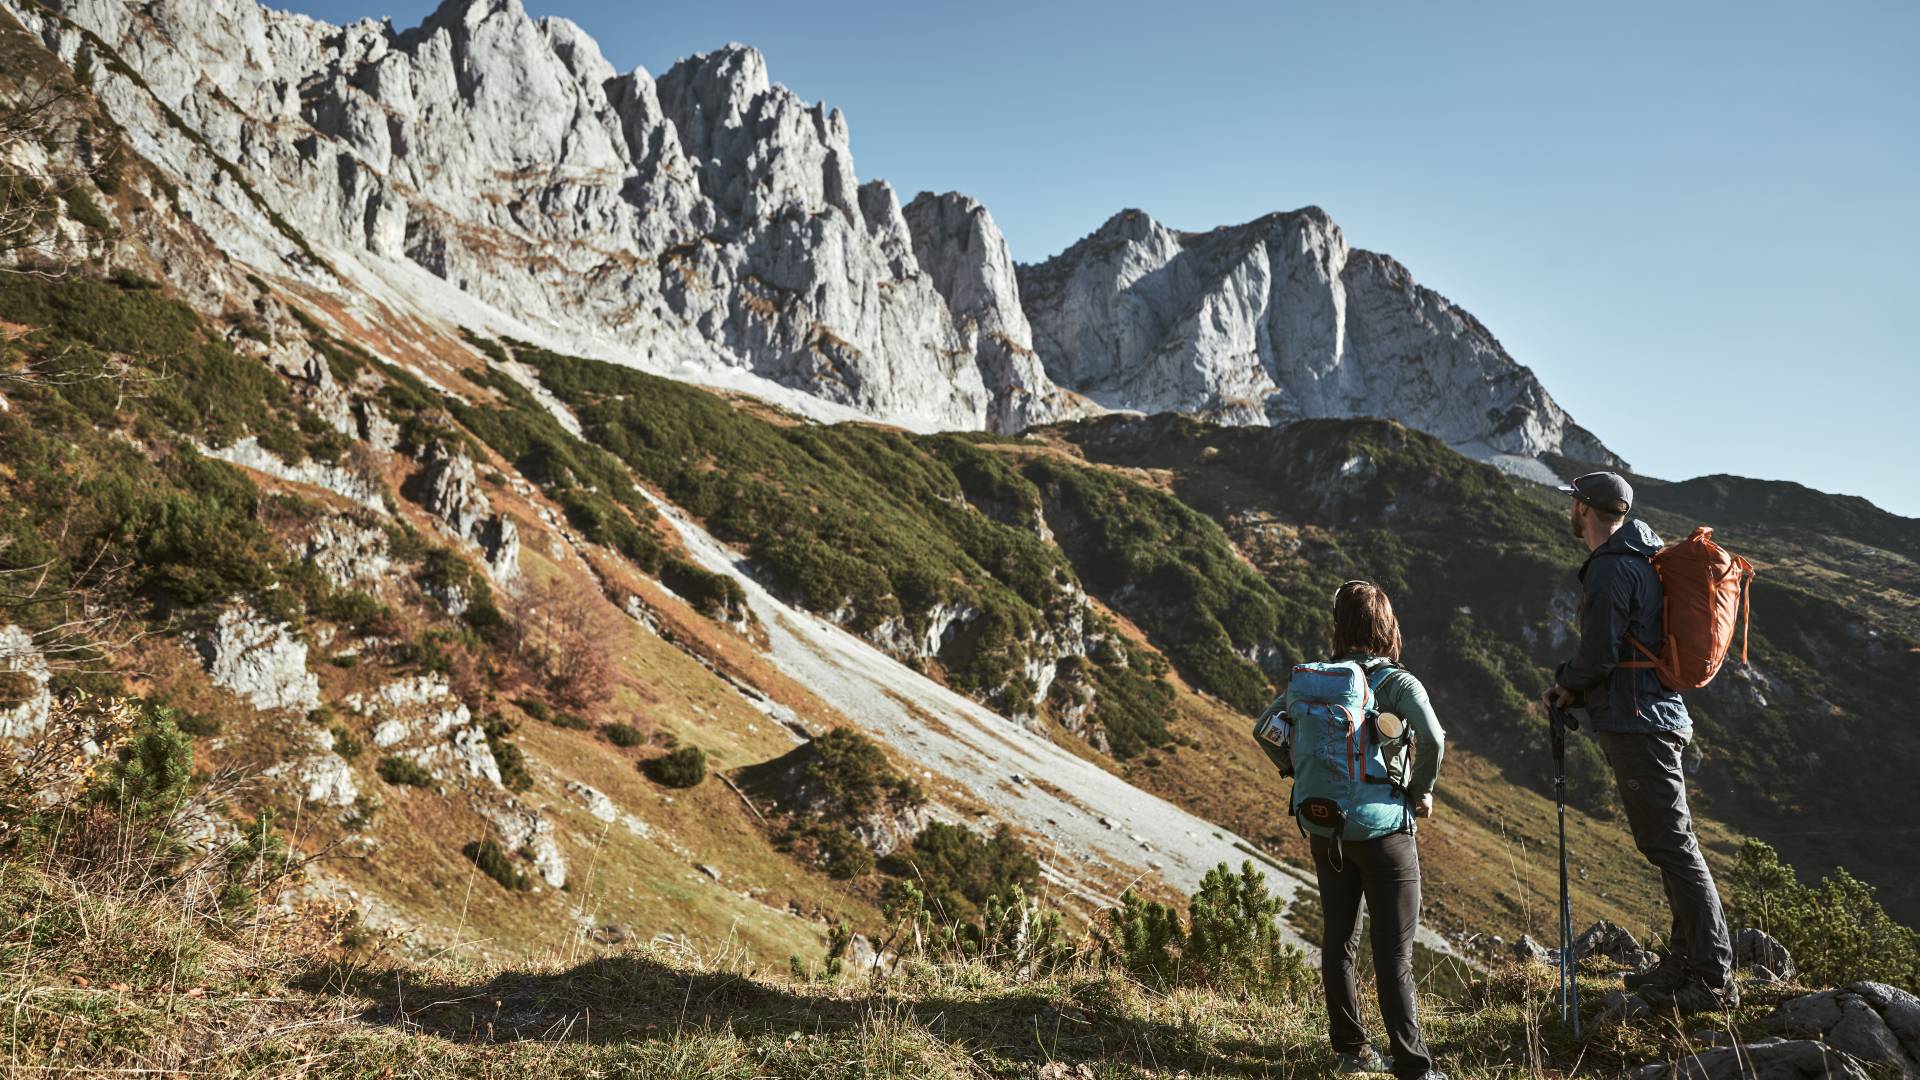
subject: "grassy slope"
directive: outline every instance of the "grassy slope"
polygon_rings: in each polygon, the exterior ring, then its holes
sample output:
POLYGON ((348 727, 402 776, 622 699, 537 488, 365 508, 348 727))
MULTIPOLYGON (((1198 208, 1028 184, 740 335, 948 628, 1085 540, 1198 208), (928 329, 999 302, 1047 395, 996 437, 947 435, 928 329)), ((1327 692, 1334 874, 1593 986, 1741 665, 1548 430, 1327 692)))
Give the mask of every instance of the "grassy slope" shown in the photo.
MULTIPOLYGON (((0 864, 0 969, 9 975, 0 991, 6 1042, 0 1058, 18 1072, 140 1070, 215 1076, 370 1076, 732 1078, 1031 1077, 1049 1061, 1069 1064, 1068 1077, 1324 1077, 1332 1066, 1318 1000, 1251 1001, 1188 989, 1163 996, 1089 965, 1044 978, 1022 978, 980 967, 911 965, 884 983, 822 983, 759 967, 723 950, 642 947, 587 960, 496 966, 446 959, 412 965, 380 955, 338 953, 321 912, 228 927, 182 917, 164 893, 144 896, 0 864)), ((1440 1065, 1459 1075, 1612 1075, 1625 1065, 1684 1053, 1705 1021, 1676 1026, 1656 1019, 1595 1028, 1578 1044, 1553 1028, 1551 968, 1504 969, 1447 999, 1427 993, 1423 1020, 1440 1065)), ((1793 991, 1753 986, 1728 1026, 1753 1037, 1774 1003, 1793 991)), ((1584 979, 1587 1008, 1594 1011, 1608 978, 1596 969, 1584 979)))
MULTIPOLYGON (((1280 431, 1211 429, 1176 417, 1116 419, 1059 429, 1049 434, 1101 462, 1162 471, 1180 499, 1222 521, 1279 592, 1322 597, 1348 575, 1379 579, 1394 595, 1407 639, 1407 664, 1425 680, 1451 734, 1500 770, 1514 788, 1545 790, 1547 755, 1543 721, 1530 703, 1556 660, 1570 653, 1577 545, 1565 535, 1564 508, 1552 493, 1467 461, 1431 439, 1381 421, 1311 422, 1280 431)), ((1920 885, 1908 872, 1917 838, 1896 804, 1920 745, 1889 733, 1872 718, 1901 714, 1908 690, 1920 676, 1920 652, 1896 623, 1764 566, 1756 589, 1753 658, 1763 684, 1734 669, 1689 701, 1698 723, 1698 801, 1705 814, 1774 841, 1804 870, 1823 871, 1841 861, 1880 886, 1893 909, 1911 918, 1920 885)), ((1612 817, 1613 796, 1591 740, 1576 739, 1572 774, 1575 805, 1612 817)), ((1792 538, 1738 517, 1719 536, 1737 549, 1777 551, 1792 538)), ((1647 517, 1667 535, 1682 534, 1693 520, 1651 508, 1647 517)))

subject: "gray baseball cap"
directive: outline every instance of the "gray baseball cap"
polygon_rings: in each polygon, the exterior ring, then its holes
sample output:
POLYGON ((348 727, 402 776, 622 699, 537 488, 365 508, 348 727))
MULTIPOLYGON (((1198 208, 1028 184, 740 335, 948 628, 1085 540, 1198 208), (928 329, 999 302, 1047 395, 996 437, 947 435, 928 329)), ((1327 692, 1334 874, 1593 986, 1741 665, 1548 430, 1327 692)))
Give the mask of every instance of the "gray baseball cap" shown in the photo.
POLYGON ((1634 500, 1633 490, 1630 484, 1616 472, 1600 471, 1581 475, 1559 489, 1562 493, 1571 495, 1593 507, 1612 513, 1620 509, 1621 503, 1630 511, 1634 500))

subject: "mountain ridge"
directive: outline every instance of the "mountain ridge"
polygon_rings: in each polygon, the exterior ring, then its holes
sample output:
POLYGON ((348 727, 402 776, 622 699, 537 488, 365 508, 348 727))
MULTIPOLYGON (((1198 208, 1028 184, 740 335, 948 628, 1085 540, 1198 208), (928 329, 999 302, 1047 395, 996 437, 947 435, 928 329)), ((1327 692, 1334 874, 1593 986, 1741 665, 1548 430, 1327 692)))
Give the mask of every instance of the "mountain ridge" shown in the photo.
MULTIPOLYGON (((255 266, 325 289, 370 292, 454 326, 483 322, 563 351, 600 356, 681 378, 744 389, 827 420, 858 414, 919 430, 1013 430, 1104 410, 1054 373, 1077 364, 1048 305, 1024 296, 1004 241, 986 208, 956 192, 903 205, 887 183, 855 177, 844 115, 773 84, 759 52, 736 45, 682 59, 660 76, 613 70, 588 34, 564 18, 530 19, 517 0, 449 0, 413 29, 367 20, 339 27, 233 0, 126 7, 106 0, 10 1, 66 61, 105 48, 97 82, 112 108, 131 119, 143 111, 134 89, 115 85, 127 71, 177 124, 128 125, 138 147, 182 177, 182 205, 255 266), (245 193, 195 157, 204 152, 230 164, 245 193), (449 288, 419 289, 421 271, 449 288)), ((1344 307, 1342 281, 1267 320, 1285 332, 1254 364, 1217 362, 1209 335, 1195 331, 1186 365, 1132 405, 1210 412, 1241 421, 1278 422, 1296 415, 1401 414, 1459 447, 1546 479, 1531 461, 1547 450, 1611 459, 1469 315, 1413 287, 1404 270, 1363 253, 1350 259, 1363 300, 1335 338, 1392 343, 1350 358, 1316 338, 1314 310, 1344 307), (1426 379, 1408 342, 1454 357, 1438 379, 1483 386, 1472 406, 1415 408, 1418 396, 1380 392, 1405 378, 1426 379), (1314 394, 1315 365, 1331 365, 1346 391, 1314 394)), ((1321 213, 1321 246, 1345 265, 1345 242, 1321 213)), ((1185 304, 1253 302, 1209 286, 1185 304)))

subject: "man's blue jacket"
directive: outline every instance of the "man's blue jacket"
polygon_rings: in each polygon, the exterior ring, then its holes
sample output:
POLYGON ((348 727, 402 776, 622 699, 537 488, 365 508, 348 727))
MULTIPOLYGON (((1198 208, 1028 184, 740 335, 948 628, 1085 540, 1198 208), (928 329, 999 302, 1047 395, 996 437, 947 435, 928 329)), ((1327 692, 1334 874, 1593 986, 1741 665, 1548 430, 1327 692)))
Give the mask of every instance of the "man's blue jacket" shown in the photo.
POLYGON ((1580 619, 1581 640, 1577 656, 1559 666, 1556 682, 1582 695, 1595 731, 1642 733, 1689 730, 1692 722, 1678 693, 1665 689, 1650 668, 1620 668, 1619 661, 1645 658, 1625 640, 1629 634, 1658 656, 1664 642, 1662 585, 1649 559, 1662 548, 1661 539, 1642 521, 1630 518, 1602 545, 1592 552, 1579 572, 1585 595, 1580 619))

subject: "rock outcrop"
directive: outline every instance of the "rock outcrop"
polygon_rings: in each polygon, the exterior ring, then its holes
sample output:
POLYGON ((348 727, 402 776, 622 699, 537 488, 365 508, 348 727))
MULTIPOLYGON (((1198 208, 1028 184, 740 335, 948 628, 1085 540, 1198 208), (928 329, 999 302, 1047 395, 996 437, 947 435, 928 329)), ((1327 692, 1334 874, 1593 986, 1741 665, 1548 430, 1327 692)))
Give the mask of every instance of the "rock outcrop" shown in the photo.
POLYGON ((307 803, 342 808, 353 807, 360 794, 352 769, 335 751, 331 734, 317 727, 306 728, 313 748, 308 753, 265 769, 263 776, 281 779, 307 803))
POLYGON ((1602 920, 1595 923, 1575 938, 1573 944, 1575 959, 1584 959, 1590 956, 1601 956, 1632 971, 1650 967, 1656 959, 1642 948, 1629 931, 1609 921, 1602 920))
POLYGON ((1040 358, 1053 381, 1112 409, 1195 413, 1233 424, 1277 424, 1300 418, 1372 415, 1397 419, 1477 457, 1528 462, 1551 450, 1582 461, 1618 461, 1559 408, 1528 369, 1515 362, 1481 323, 1439 295, 1416 284, 1403 266, 1382 255, 1349 248, 1339 228, 1316 207, 1201 233, 1175 232, 1136 209, 1117 214, 1091 235, 1049 261, 1019 269, 1019 289, 1040 358))
MULTIPOLYGON (((494 512, 490 499, 482 490, 472 460, 464 453, 436 441, 427 449, 424 468, 413 484, 420 502, 454 537, 474 543, 481 549, 492 577, 501 584, 518 578, 520 545, 517 528, 511 519, 494 512)), ((447 603, 448 608, 464 608, 464 597, 459 604, 447 603)))
POLYGON ((566 860, 557 843, 552 821, 538 810, 528 806, 515 798, 509 796, 499 802, 481 802, 476 808, 480 815, 495 827, 505 849, 526 858, 542 881, 554 888, 565 887, 568 871, 566 860))
POLYGON ((0 738, 18 739, 35 736, 45 728, 51 713, 52 698, 48 685, 51 679, 51 672, 32 635, 17 625, 0 625, 0 738))
POLYGON ((243 603, 223 608, 193 634, 193 641, 213 684, 248 699, 257 709, 308 712, 320 705, 318 678, 307 667, 308 646, 296 637, 288 625, 266 619, 243 603))
POLYGON ((1881 1067, 1905 1080, 1920 1078, 1920 999, 1902 990, 1876 982, 1863 981, 1785 1001, 1778 1009, 1773 1020, 1786 1034, 1818 1040, 1869 1065, 1881 1067))
POLYGON ((447 681, 440 675, 418 675, 395 680, 370 693, 350 695, 344 704, 373 722, 370 739, 375 747, 415 761, 438 779, 476 781, 497 789, 501 784, 500 769, 483 730, 474 722, 469 708, 457 699, 447 681))
POLYGON ((1745 928, 1737 934, 1734 941, 1734 965, 1737 970, 1748 971, 1761 980, 1771 982, 1790 982, 1797 975, 1797 967, 1789 950, 1775 938, 1756 928, 1745 928))

